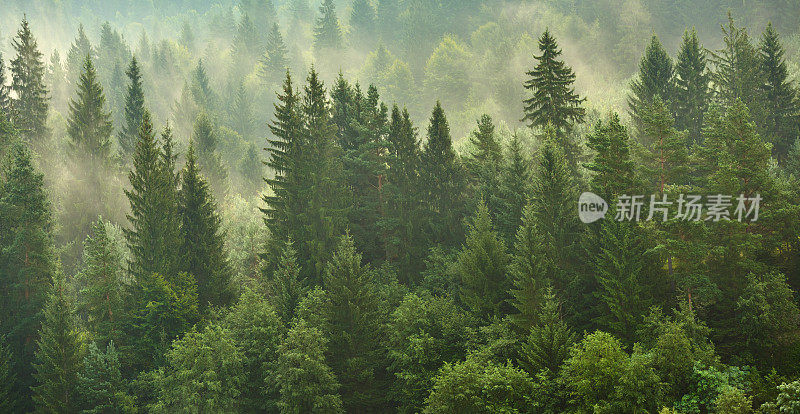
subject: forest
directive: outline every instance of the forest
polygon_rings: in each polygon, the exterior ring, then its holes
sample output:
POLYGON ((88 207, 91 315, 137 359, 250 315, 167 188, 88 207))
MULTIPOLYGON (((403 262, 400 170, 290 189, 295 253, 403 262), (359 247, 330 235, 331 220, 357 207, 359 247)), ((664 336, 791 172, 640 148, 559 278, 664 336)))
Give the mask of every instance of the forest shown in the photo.
POLYGON ((565 0, 0 0, 0 413, 484 413, 757 414, 800 413, 800 5, 793 1, 565 0))

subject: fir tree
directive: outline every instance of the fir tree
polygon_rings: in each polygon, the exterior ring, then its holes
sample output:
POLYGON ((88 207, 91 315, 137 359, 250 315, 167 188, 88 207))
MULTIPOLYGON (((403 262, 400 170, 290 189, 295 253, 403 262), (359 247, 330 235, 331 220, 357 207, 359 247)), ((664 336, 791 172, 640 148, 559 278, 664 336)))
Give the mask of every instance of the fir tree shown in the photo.
POLYGON ((43 312, 43 321, 36 352, 35 377, 38 383, 33 389, 33 399, 38 412, 77 412, 79 400, 77 390, 78 376, 82 369, 83 357, 83 346, 74 315, 73 305, 70 301, 63 276, 57 276, 51 293, 43 312))
POLYGON ((221 231, 221 221, 216 210, 216 206, 207 184, 201 175, 194 153, 193 143, 190 144, 186 157, 186 164, 181 175, 182 180, 180 194, 179 210, 182 222, 181 231, 182 244, 180 250, 183 256, 181 269, 196 278, 200 311, 204 314, 207 306, 223 306, 229 303, 231 299, 230 275, 231 271, 225 251, 223 235, 221 231))
POLYGON ((261 61, 261 70, 259 74, 265 82, 270 83, 278 80, 287 69, 289 65, 288 55, 288 51, 279 27, 277 23, 274 23, 266 39, 266 52, 261 61))
POLYGON ((237 28, 236 34, 233 40, 233 52, 244 62, 246 62, 258 55, 261 51, 262 43, 255 25, 246 12, 242 17, 237 28))
POLYGON ((283 321, 287 324, 294 318, 295 312, 301 300, 306 294, 307 288, 300 279, 300 269, 296 258, 296 254, 289 241, 288 242, 279 262, 277 270, 273 274, 268 284, 268 289, 270 293, 270 301, 283 321))
POLYGON ((314 28, 314 49, 317 51, 322 51, 326 49, 339 49, 342 45, 342 35, 333 0, 324 0, 319 9, 321 16, 317 18, 314 28))
POLYGON ((668 103, 673 101, 673 77, 674 71, 673 62, 659 41, 658 37, 654 34, 640 62, 638 78, 631 83, 630 88, 632 93, 628 98, 629 109, 633 119, 638 122, 641 117, 640 113, 646 106, 650 105, 657 95, 663 101, 668 103))
POLYGON ((236 90, 233 104, 231 108, 230 121, 235 131, 248 142, 251 140, 255 122, 252 110, 252 99, 247 92, 243 82, 240 82, 236 90))
POLYGON ((592 179, 592 189, 608 201, 611 197, 629 193, 634 187, 634 164, 630 155, 629 139, 627 129, 621 123, 618 114, 612 114, 609 120, 605 123, 598 121, 593 132, 587 139, 587 146, 596 152, 593 161, 585 165, 587 169, 595 173, 592 179))
POLYGON ((14 364, 14 356, 10 349, 7 345, 4 336, 0 336, 0 411, 5 412, 14 412, 16 405, 17 396, 14 393, 14 388, 16 381, 13 364, 14 364))
POLYGON ((582 123, 585 116, 585 109, 580 106, 585 99, 580 97, 576 94, 572 85, 575 79, 575 75, 570 67, 558 58, 562 53, 558 46, 554 37, 550 34, 549 30, 545 30, 539 40, 539 49, 542 54, 534 57, 538 62, 535 68, 526 74, 531 78, 525 82, 524 87, 532 92, 533 96, 523 101, 525 105, 524 109, 525 115, 522 121, 527 121, 530 127, 544 127, 550 123, 559 133, 569 131, 574 123, 582 123))
POLYGON ((660 97, 656 97, 652 103, 640 109, 638 114, 641 128, 640 134, 645 142, 651 143, 645 150, 645 162, 642 166, 646 173, 649 183, 657 189, 659 194, 664 194, 666 185, 679 185, 685 182, 689 160, 687 152, 687 142, 686 135, 675 130, 673 120, 668 109, 660 97))
POLYGON ((708 107, 709 95, 709 75, 706 64, 706 52, 699 42, 696 32, 693 28, 691 32, 685 31, 675 67, 675 85, 673 107, 676 115, 675 126, 679 131, 688 130, 692 142, 699 143, 703 122, 703 117, 708 107))
POLYGON ((142 79, 139 66, 137 59, 133 57, 126 72, 129 82, 125 96, 124 117, 124 122, 118 136, 118 140, 121 152, 121 155, 126 163, 131 158, 135 150, 139 132, 145 112, 145 105, 142 79))
POLYGON ((277 20, 277 16, 274 4, 272 0, 240 0, 239 5, 241 11, 251 19, 255 27, 260 28, 264 28, 268 27, 277 20))
POLYGON ((192 73, 192 77, 190 83, 190 90, 195 103, 202 111, 213 113, 217 107, 217 97, 214 91, 212 90, 209 79, 204 66, 202 60, 198 60, 197 65, 192 73))
POLYGON ((577 341, 578 337, 563 320, 560 313, 560 304, 552 289, 548 288, 543 297, 542 305, 538 312, 538 323, 531 328, 530 332, 522 345, 520 362, 532 376, 544 370, 552 375, 556 374, 569 355, 570 348, 577 341))
POLYGON ((507 304, 507 297, 510 286, 507 270, 509 259, 504 241, 494 232, 488 210, 484 203, 480 203, 474 217, 469 224, 466 242, 458 256, 455 268, 460 278, 462 286, 460 298, 475 315, 484 320, 499 319, 508 313, 507 304))
POLYGON ((375 10, 368 0, 353 0, 352 9, 350 17, 350 26, 352 26, 354 32, 361 42, 370 42, 374 41, 376 19, 375 10))
POLYGON ((12 83, 11 87, 17 98, 13 101, 15 119, 14 126, 21 131, 28 140, 37 140, 43 138, 47 132, 46 124, 48 109, 48 92, 44 83, 45 66, 36 40, 33 36, 26 17, 23 17, 22 23, 17 35, 12 41, 12 45, 17 55, 11 62, 12 83))
POLYGON ((84 240, 83 268, 76 278, 81 287, 78 293, 77 311, 84 317, 94 336, 96 342, 102 345, 106 345, 112 340, 119 337, 119 321, 121 317, 123 304, 122 259, 117 247, 109 236, 106 228, 107 224, 101 218, 92 225, 92 233, 84 240))
POLYGON ((52 221, 50 207, 45 191, 43 175, 34 168, 31 154, 23 144, 18 142, 8 149, 8 155, 0 170, 0 291, 4 292, 0 310, 4 316, 0 321, 0 330, 7 335, 6 340, 12 353, 16 356, 15 369, 17 380, 14 393, 20 396, 18 410, 30 411, 30 387, 33 383, 32 372, 35 344, 41 320, 41 312, 55 273, 55 257, 52 233, 52 221))
POLYGON ((250 143, 247 152, 245 156, 238 165, 238 169, 240 174, 243 179, 241 193, 249 197, 258 194, 262 189, 263 177, 263 162, 260 156, 255 143, 250 143))
POLYGON ((2 113, 3 119, 6 121, 11 121, 12 117, 12 106, 11 108, 12 99, 10 95, 10 88, 7 84, 6 71, 5 64, 3 61, 2 54, 0 54, 0 113, 2 113))
POLYGON ((98 82, 93 64, 88 54, 84 63, 84 70, 80 77, 75 99, 71 100, 69 106, 70 113, 68 121, 67 132, 70 138, 70 147, 71 155, 76 159, 86 159, 90 165, 95 167, 104 165, 108 162, 110 155, 110 136, 113 130, 110 113, 106 111, 105 98, 102 88, 98 82))
POLYGON ((523 209, 527 205, 530 192, 530 182, 531 178, 530 163, 523 153, 522 145, 517 134, 514 134, 508 146, 506 159, 508 159, 500 172, 500 180, 498 194, 498 201, 497 228, 507 241, 512 242, 518 229, 522 223, 523 209))
POLYGON ((46 84, 47 88, 50 92, 52 106, 53 110, 57 111, 62 114, 67 112, 68 95, 67 88, 67 74, 64 68, 61 57, 58 50, 54 50, 51 55, 46 75, 46 84))
POLYGON ((215 194, 223 194, 222 190, 227 176, 227 170, 223 164, 220 156, 217 150, 218 140, 209 116, 202 111, 194 123, 194 128, 192 138, 197 145, 197 159, 199 167, 206 171, 210 179, 215 194))
POLYGON ((83 24, 79 24, 78 31, 75 39, 71 45, 67 54, 66 64, 69 75, 68 77, 69 83, 76 84, 84 65, 87 55, 91 55, 94 59, 96 52, 85 32, 83 24))
POLYGON ((89 344, 88 352, 83 361, 83 370, 78 376, 78 393, 80 397, 80 403, 84 414, 128 412, 134 408, 134 398, 127 394, 126 385, 120 370, 119 355, 112 340, 103 352, 98 349, 97 344, 93 342, 89 344))
POLYGON ((466 161, 466 165, 470 171, 478 194, 487 205, 491 218, 496 222, 501 209, 499 192, 501 179, 501 172, 504 165, 502 150, 495 136, 495 129, 492 119, 489 115, 485 114, 478 120, 477 130, 473 131, 470 140, 473 148, 466 161))
POLYGON ((762 87, 765 100, 766 117, 765 134, 773 144, 773 154, 782 162, 799 133, 797 123, 800 116, 800 105, 795 87, 790 82, 784 56, 784 50, 777 33, 770 22, 763 33, 760 46, 761 60, 761 71, 765 77, 762 87))

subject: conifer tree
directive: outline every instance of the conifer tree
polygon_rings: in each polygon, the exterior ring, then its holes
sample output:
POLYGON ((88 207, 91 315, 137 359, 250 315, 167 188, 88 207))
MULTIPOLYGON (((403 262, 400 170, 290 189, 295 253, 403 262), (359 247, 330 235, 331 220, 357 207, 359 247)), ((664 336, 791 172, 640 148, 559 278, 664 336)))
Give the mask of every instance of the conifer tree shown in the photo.
POLYGON ((0 321, 0 330, 4 333, 11 352, 16 356, 14 367, 17 380, 14 394, 20 396, 18 410, 27 411, 32 410, 29 387, 33 385, 32 372, 35 344, 41 321, 41 313, 56 270, 52 231, 52 221, 49 201, 46 196, 43 175, 34 168, 31 153, 22 143, 18 142, 9 148, 7 157, 0 170, 0 291, 5 292, 0 303, 0 311, 4 316, 0 321))
POLYGON ((301 300, 305 295, 308 288, 304 285, 300 279, 300 269, 296 257, 296 253, 292 247, 291 242, 288 242, 279 262, 277 270, 273 274, 268 284, 268 289, 270 293, 270 301, 276 311, 283 321, 288 325, 294 317, 297 308, 301 300))
POLYGON ((108 162, 111 150, 110 143, 110 136, 113 129, 110 113, 106 111, 105 96, 96 76, 96 72, 92 63, 91 57, 87 54, 84 64, 84 68, 79 80, 78 88, 76 92, 76 98, 71 100, 69 106, 69 116, 67 130, 70 140, 70 150, 73 158, 79 160, 85 160, 95 168, 104 165, 108 162))
POLYGON ((362 266, 361 256, 356 250, 352 238, 348 235, 342 237, 340 243, 327 266, 323 281, 323 285, 328 299, 325 315, 329 315, 329 353, 327 359, 341 384, 343 406, 347 412, 369 412, 378 411, 385 393, 384 385, 386 367, 381 346, 381 341, 383 336, 381 303, 373 272, 368 266, 362 266))
POLYGON ((706 52, 698 40, 696 30, 686 31, 683 36, 681 47, 675 65, 675 81, 674 99, 672 103, 676 116, 675 125, 679 131, 688 130, 690 139, 695 143, 699 143, 701 136, 704 115, 708 107, 709 95, 709 75, 706 64, 706 52))
POLYGON ((628 98, 629 109, 633 119, 638 122, 641 117, 640 113, 646 106, 650 105, 657 95, 664 102, 673 102, 673 77, 674 73, 673 62, 661 44, 657 36, 653 34, 650 44, 646 48, 645 53, 640 62, 638 78, 630 84, 631 94, 628 98))
POLYGON ((195 68, 192 72, 192 77, 190 83, 190 90, 195 103, 202 111, 213 113, 217 108, 217 97, 214 91, 212 90, 209 79, 201 58, 198 62, 195 68))
POLYGON ((27 18, 23 17, 21 26, 12 42, 12 46, 16 52, 16 56, 11 62, 10 67, 12 75, 11 89, 16 93, 16 98, 13 103, 15 116, 14 125, 29 141, 43 138, 47 131, 46 123, 48 110, 48 92, 44 83, 45 65, 36 40, 31 32, 27 18))
POLYGON ((77 390, 78 376, 82 369, 83 357, 83 343, 74 316, 74 311, 63 276, 57 275, 54 281, 53 289, 44 308, 42 326, 36 352, 35 377, 38 383, 33 389, 33 398, 37 412, 74 412, 78 410, 79 399, 77 390))
POLYGON ((233 51, 239 59, 240 64, 248 62, 261 51, 262 43, 255 25, 246 12, 242 17, 238 25, 236 34, 233 40, 233 51))
POLYGON ((569 355, 570 348, 577 341, 578 337, 563 320, 560 313, 560 304, 552 289, 548 288, 543 296, 542 305, 538 312, 538 323, 531 328, 530 332, 521 346, 521 363, 533 377, 544 370, 552 375, 556 374, 569 355))
POLYGON ((478 317, 484 320, 499 319, 508 313, 507 297, 510 286, 510 280, 507 274, 509 259, 505 243, 494 230, 488 210, 485 204, 481 201, 474 217, 469 224, 466 242, 458 256, 455 268, 460 278, 462 286, 460 294, 461 301, 478 317))
POLYGON ((46 88, 50 91, 51 101, 51 106, 53 110, 63 114, 67 112, 67 107, 68 95, 67 88, 68 84, 67 79, 67 74, 64 68, 60 54, 58 50, 54 50, 51 55, 46 74, 46 88))
POLYGON ((14 393, 14 388, 16 381, 16 377, 14 374, 14 356, 10 349, 7 345, 4 336, 0 336, 0 411, 5 412, 14 412, 17 401, 17 397, 14 393))
POLYGON ((363 42, 370 42, 374 41, 376 19, 375 10, 368 0, 354 0, 353 3, 349 22, 353 29, 354 33, 358 38, 360 43, 363 42))
POLYGON ((11 108, 12 99, 10 95, 10 87, 7 85, 6 70, 5 64, 3 60, 2 54, 0 54, 0 111, 5 121, 11 121, 12 117, 12 106, 11 108))
POLYGON ((96 51, 92 45, 85 32, 83 24, 79 24, 78 31, 75 39, 68 50, 66 62, 68 74, 69 74, 68 79, 69 83, 76 84, 84 65, 87 55, 91 55, 94 59, 96 55, 96 51))
POLYGON ((319 10, 321 16, 317 18, 314 28, 314 49, 317 51, 322 51, 326 49, 338 49, 342 47, 342 37, 341 28, 337 17, 333 0, 324 0, 319 10))
POLYGON ((254 128, 255 120, 252 111, 252 99, 247 92, 243 82, 240 82, 236 90, 233 103, 230 114, 230 121, 235 131, 246 141, 251 141, 252 135, 254 128))
POLYGON ((122 259, 117 247, 109 236, 106 228, 107 224, 101 218, 92 225, 92 233, 85 239, 83 258, 84 267, 76 277, 80 287, 78 294, 77 312, 84 318, 96 342, 104 346, 113 340, 119 338, 119 321, 122 315, 123 302, 122 265, 122 259))
POLYGON ((666 185, 677 185, 685 183, 689 161, 687 151, 687 143, 686 134, 675 130, 673 119, 668 109, 660 97, 656 97, 652 103, 640 109, 639 116, 641 130, 639 135, 650 145, 645 148, 643 171, 645 170, 649 183, 655 187, 659 194, 664 194, 666 185))
POLYGON ((466 165, 470 172, 479 196, 487 205, 492 220, 496 222, 501 209, 499 193, 501 178, 501 172, 504 166, 504 161, 501 147, 495 136, 495 129, 492 119, 489 115, 485 114, 478 121, 477 130, 473 131, 470 140, 473 148, 466 161, 466 165))
POLYGON ((145 105, 142 78, 138 61, 133 56, 126 72, 129 82, 125 96, 124 116, 124 122, 121 128, 118 137, 118 141, 123 159, 127 164, 135 151, 139 130, 141 126, 145 111, 145 105))
POLYGON ((426 192, 422 199, 426 200, 428 233, 432 243, 439 243, 452 247, 457 246, 461 242, 463 235, 461 221, 465 214, 465 204, 463 199, 466 181, 463 169, 452 146, 452 140, 447 119, 441 105, 438 101, 433 110, 428 128, 428 138, 424 145, 421 157, 421 178, 426 192))
POLYGON ((569 131, 575 123, 582 123, 585 116, 585 109, 580 106, 586 98, 581 98, 575 93, 573 85, 575 76, 571 68, 558 58, 562 52, 559 48, 554 37, 550 34, 549 30, 545 30, 539 40, 540 56, 534 56, 538 63, 535 68, 526 74, 531 78, 524 82, 524 87, 532 92, 533 96, 524 100, 524 114, 523 121, 527 121, 530 127, 538 127, 542 128, 549 124, 560 133, 569 131))
POLYGON ((266 51, 261 61, 261 70, 259 74, 265 82, 271 83, 280 79, 287 69, 289 65, 288 55, 288 51, 279 27, 277 23, 274 23, 266 39, 266 51))
POLYGON ((122 377, 119 356, 112 340, 103 352, 99 350, 97 344, 93 342, 89 344, 88 352, 84 359, 82 372, 78 376, 78 392, 82 409, 86 413, 128 412, 134 409, 134 398, 127 394, 126 384, 122 377))
POLYGON ((250 17, 255 27, 260 28, 265 28, 275 21, 277 17, 275 6, 273 0, 240 0, 239 5, 242 12, 250 17))
POLYGON ((225 251, 223 236, 221 232, 221 221, 216 210, 216 206, 207 184, 202 176, 195 157, 193 143, 190 144, 186 157, 186 164, 181 175, 181 182, 179 209, 181 220, 181 236, 182 270, 195 277, 197 284, 199 310, 203 315, 208 306, 223 306, 229 303, 232 297, 230 282, 231 271, 225 251))
POLYGON ((617 114, 612 114, 609 120, 605 123, 598 121, 593 132, 587 139, 587 146, 596 153, 592 162, 586 164, 586 168, 595 173, 591 181, 593 190, 606 200, 610 200, 612 196, 618 196, 624 194, 629 194, 634 187, 634 163, 631 158, 627 128, 622 125, 617 114))
POLYGON ((201 112, 195 121, 192 139, 197 145, 197 161, 200 168, 207 172, 215 194, 219 195, 223 193, 223 187, 227 178, 227 171, 217 150, 218 141, 211 121, 207 113, 201 112))
POLYGON ((377 26, 383 42, 389 42, 394 34, 394 30, 397 26, 398 19, 400 14, 400 8, 397 0, 377 0, 376 17, 377 26))
POLYGON ((506 162, 500 172, 500 179, 498 197, 497 229, 509 244, 513 241, 517 231, 522 223, 523 211, 528 202, 531 177, 530 162, 523 153, 522 145, 517 134, 514 134, 507 148, 506 162))
POLYGON ((784 55, 784 50, 777 33, 770 22, 763 33, 760 46, 761 62, 761 68, 764 78, 762 87, 765 101, 766 117, 765 133, 767 137, 773 144, 773 154, 782 162, 800 132, 797 123, 800 118, 800 104, 795 86, 790 83, 784 55))

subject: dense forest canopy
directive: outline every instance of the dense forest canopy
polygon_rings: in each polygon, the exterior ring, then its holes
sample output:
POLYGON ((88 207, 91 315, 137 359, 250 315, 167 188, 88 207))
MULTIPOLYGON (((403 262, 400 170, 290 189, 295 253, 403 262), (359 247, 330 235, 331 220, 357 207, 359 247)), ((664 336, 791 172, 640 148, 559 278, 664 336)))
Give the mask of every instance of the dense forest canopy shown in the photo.
POLYGON ((539 413, 795 413, 800 409, 800 9, 794 2, 639 0, 565 1, 436 0, 0 1, 0 412, 539 413))

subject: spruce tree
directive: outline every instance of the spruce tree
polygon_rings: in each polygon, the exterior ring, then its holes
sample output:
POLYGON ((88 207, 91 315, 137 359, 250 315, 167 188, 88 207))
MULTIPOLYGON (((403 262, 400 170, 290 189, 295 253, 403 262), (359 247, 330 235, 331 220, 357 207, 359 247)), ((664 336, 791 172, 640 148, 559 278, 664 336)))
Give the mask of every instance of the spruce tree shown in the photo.
POLYGON ((677 131, 673 126, 674 122, 669 110, 660 97, 656 97, 653 102, 639 110, 640 136, 649 144, 644 150, 644 162, 642 166, 649 184, 655 188, 659 194, 664 194, 666 186, 684 184, 687 177, 687 167, 689 163, 686 134, 677 131))
POLYGON ((205 310, 210 306, 225 306, 232 300, 230 281, 231 271, 225 251, 223 236, 221 232, 221 221, 216 210, 216 206, 207 183, 202 176, 195 157, 193 143, 190 144, 186 157, 186 164, 181 175, 181 183, 179 209, 181 220, 181 236, 182 270, 195 277, 197 282, 198 302, 201 314, 205 314, 205 310))
POLYGON ((268 288, 270 301, 278 314, 287 325, 294 318, 296 310, 301 300, 305 295, 308 288, 303 283, 300 279, 300 269, 297 262, 296 253, 292 247, 291 242, 288 242, 279 262, 277 270, 273 274, 268 284, 268 288))
POLYGON ((675 125, 679 131, 688 130, 690 139, 695 143, 700 143, 704 114, 707 110, 710 96, 709 85, 709 76, 705 50, 699 42, 696 31, 693 29, 684 33, 680 50, 675 65, 675 84, 673 106, 676 118, 675 125))
POLYGON ((77 160, 85 160, 94 168, 104 165, 109 161, 111 151, 110 138, 113 129, 110 113, 106 111, 105 96, 96 76, 96 72, 92 63, 91 57, 87 55, 84 64, 84 68, 80 77, 75 99, 70 100, 67 132, 70 139, 69 146, 71 156, 77 160))
POLYGON ((10 95, 10 87, 7 85, 6 70, 5 64, 3 60, 2 54, 0 54, 0 112, 2 115, 4 121, 11 121, 12 117, 12 106, 11 108, 12 99, 10 95))
POLYGON ((516 132, 508 144, 506 162, 500 172, 500 180, 498 194, 499 199, 497 203, 497 228, 509 244, 513 241, 518 229, 522 223, 523 210, 527 204, 530 193, 531 170, 529 161, 523 152, 522 145, 516 132))
POLYGON ((259 73, 263 80, 269 84, 273 82, 278 81, 285 72, 289 66, 288 51, 279 27, 277 23, 274 23, 266 39, 266 51, 261 61, 261 70, 259 73))
POLYGON ((16 381, 16 377, 14 371, 14 356, 7 344, 6 345, 5 336, 0 336, 0 411, 9 413, 14 412, 17 401, 17 397, 14 393, 14 388, 16 381))
POLYGON ((199 107, 201 111, 212 113, 217 109, 217 94, 211 89, 210 81, 203 64, 202 59, 200 59, 191 74, 190 87, 191 94, 195 104, 199 107))
POLYGON ((501 147, 495 135, 495 128, 492 119, 489 115, 485 114, 478 121, 477 128, 469 138, 472 145, 472 149, 465 163, 471 174, 473 182, 478 194, 487 205, 492 220, 496 222, 501 209, 499 192, 501 179, 501 172, 504 166, 504 161, 501 147))
POLYGON ((251 142, 255 121, 252 111, 252 99, 245 87, 244 82, 240 82, 235 92, 233 104, 230 111, 230 122, 233 128, 246 142, 251 142))
POLYGON ((126 72, 129 82, 125 96, 124 117, 124 122, 120 130, 118 137, 118 141, 124 162, 129 162, 135 150, 139 132, 145 112, 145 105, 142 78, 138 61, 133 56, 126 72))
POLYGON ((134 398, 127 394, 126 384, 122 377, 119 356, 112 340, 103 352, 99 350, 97 344, 93 342, 89 344, 88 351, 83 361, 83 368, 78 377, 78 391, 82 412, 89 414, 115 412, 128 412, 134 408, 134 398))
POLYGON ((449 247, 456 247, 462 240, 463 234, 461 221, 465 214, 465 207, 464 196, 466 183, 463 168, 452 146, 452 140, 447 119, 441 105, 438 101, 433 110, 428 128, 428 138, 424 145, 421 157, 421 175, 422 183, 425 193, 423 197, 427 208, 426 217, 427 230, 430 240, 433 244, 440 243, 449 247))
POLYGON ((78 410, 79 399, 77 390, 78 376, 82 369, 83 357, 83 344, 74 315, 74 310, 62 275, 55 278, 53 288, 43 312, 43 320, 36 352, 35 377, 38 384, 32 388, 34 401, 37 412, 74 412, 78 410))
POLYGON ((119 321, 122 315, 123 303, 123 276, 122 259, 118 248, 110 237, 107 231, 107 223, 101 218, 92 225, 92 233, 85 239, 83 258, 84 267, 76 277, 80 287, 78 294, 77 311, 85 319, 86 323, 96 342, 104 346, 113 340, 119 338, 119 321))
POLYGON ((458 256, 455 269, 461 280, 460 300, 480 319, 487 321, 493 318, 501 319, 508 311, 507 299, 510 286, 510 280, 507 274, 509 259, 505 243, 494 230, 488 210, 485 204, 481 201, 473 218, 469 224, 466 242, 458 256))
POLYGON ((349 23, 358 39, 360 43, 363 42, 373 42, 376 28, 376 21, 375 10, 368 0, 354 0, 352 6, 351 14, 349 23))
POLYGON ((784 56, 784 50, 777 33, 770 22, 762 35, 760 47, 761 61, 761 68, 764 78, 762 87, 765 101, 766 117, 765 134, 773 144, 773 153, 779 161, 783 161, 799 133, 797 123, 800 118, 800 104, 795 86, 790 82, 784 56))
POLYGON ((622 125, 618 115, 614 113, 606 123, 598 120, 593 133, 587 138, 587 146, 595 152, 594 158, 590 163, 586 164, 586 168, 594 173, 591 183, 594 192, 607 200, 612 200, 612 197, 630 193, 634 188, 635 184, 634 171, 634 163, 630 155, 629 139, 627 128, 622 125))
POLYGON ((537 324, 531 328, 530 332, 521 346, 520 364, 533 376, 544 370, 551 375, 555 375, 569 355, 570 348, 577 341, 578 337, 569 327, 561 317, 560 304, 552 289, 548 288, 544 294, 541 307, 538 311, 537 324))
POLYGON ((63 114, 67 113, 68 90, 67 73, 64 68, 61 57, 58 50, 54 50, 51 55, 47 69, 46 76, 46 88, 50 91, 51 101, 51 106, 53 110, 63 114))
POLYGON ((629 109, 633 119, 638 122, 641 117, 640 113, 644 108, 652 103, 657 95, 664 102, 673 102, 673 78, 674 70, 672 60, 661 44, 657 36, 653 34, 650 44, 646 48, 645 53, 640 62, 638 77, 630 84, 631 94, 628 98, 629 109))
POLYGON ((0 321, 0 331, 7 335, 6 340, 15 358, 16 387, 14 393, 20 397, 18 408, 22 411, 31 411, 30 388, 33 384, 32 372, 35 344, 41 321, 41 313, 56 270, 56 262, 52 232, 53 224, 49 202, 46 194, 43 175, 34 168, 31 153, 22 143, 18 142, 9 148, 7 157, 0 170, 0 291, 5 292, 0 303, 0 311, 4 316, 0 321))
POLYGON ((539 39, 540 56, 533 56, 537 61, 537 66, 531 71, 525 73, 531 78, 524 82, 524 87, 532 92, 533 96, 524 100, 524 114, 523 121, 527 121, 530 127, 538 127, 542 128, 549 124, 560 133, 569 131, 575 123, 582 123, 585 116, 585 109, 580 106, 586 98, 581 98, 575 93, 573 85, 576 77, 571 68, 558 58, 562 52, 559 48, 555 39, 547 29, 539 39))
POLYGON ((227 179, 227 171, 217 150, 218 141, 214 130, 214 126, 206 113, 201 112, 194 123, 194 128, 192 138, 197 145, 197 161, 200 168, 207 172, 211 185, 214 190, 214 194, 220 195, 224 193, 225 180, 227 179))
POLYGON ((81 72, 83 68, 87 55, 96 56, 96 52, 85 32, 83 24, 79 24, 78 31, 75 39, 68 50, 66 62, 68 74, 68 79, 69 83, 76 84, 81 72))
POLYGON ((23 17, 21 26, 12 42, 12 46, 16 52, 16 56, 11 62, 10 67, 12 75, 11 89, 16 93, 16 98, 13 103, 15 119, 14 124, 30 142, 42 139, 47 134, 48 93, 44 81, 45 67, 42 54, 39 50, 37 42, 31 31, 26 17, 23 17))
POLYGON ((240 0, 239 5, 240 9, 244 14, 248 15, 253 22, 254 26, 260 28, 266 28, 277 19, 276 9, 273 0, 240 0))
POLYGON ((340 25, 337 17, 333 0, 324 0, 319 10, 321 16, 317 18, 314 28, 314 49, 317 51, 322 51, 326 49, 338 49, 342 47, 342 35, 340 25))

